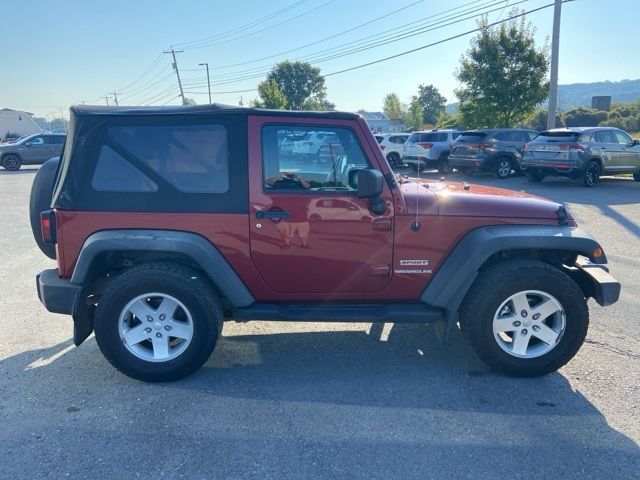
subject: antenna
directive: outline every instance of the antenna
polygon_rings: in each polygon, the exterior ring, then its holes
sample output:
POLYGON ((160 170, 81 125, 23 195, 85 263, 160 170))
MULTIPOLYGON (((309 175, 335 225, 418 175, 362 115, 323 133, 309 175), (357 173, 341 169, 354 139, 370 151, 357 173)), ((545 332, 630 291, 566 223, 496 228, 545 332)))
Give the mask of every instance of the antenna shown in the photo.
MULTIPOLYGON (((416 198, 415 219, 413 223, 412 223, 410 227, 412 231, 417 232, 421 229, 421 224, 419 220, 419 200, 420 188, 421 186, 419 181, 421 178, 421 166, 419 157, 418 156, 417 172, 416 191, 416 198)), ((418 132, 418 137, 420 134, 418 132)))

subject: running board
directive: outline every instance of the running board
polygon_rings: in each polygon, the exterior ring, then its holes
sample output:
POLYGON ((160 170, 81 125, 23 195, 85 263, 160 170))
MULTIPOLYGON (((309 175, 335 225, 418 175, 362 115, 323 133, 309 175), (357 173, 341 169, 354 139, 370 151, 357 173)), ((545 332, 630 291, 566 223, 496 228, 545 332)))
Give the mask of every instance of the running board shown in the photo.
POLYGON ((444 310, 421 303, 397 304, 304 304, 295 305, 291 304, 255 303, 252 306, 235 309, 235 320, 243 322, 253 320, 276 321, 307 321, 330 322, 399 323, 431 323, 445 318, 444 310))

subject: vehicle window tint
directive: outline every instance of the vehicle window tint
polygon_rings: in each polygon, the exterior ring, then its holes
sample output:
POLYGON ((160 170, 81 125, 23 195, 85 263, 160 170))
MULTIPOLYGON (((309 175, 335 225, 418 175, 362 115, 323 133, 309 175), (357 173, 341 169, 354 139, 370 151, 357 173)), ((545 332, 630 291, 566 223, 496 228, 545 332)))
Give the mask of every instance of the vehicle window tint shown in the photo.
POLYGON ((620 131, 614 131, 615 136, 617 140, 617 143, 626 145, 630 143, 632 143, 632 141, 631 137, 624 132, 620 131))
POLYGON ((384 140, 384 137, 382 136, 374 136, 377 142, 380 143, 384 140))
POLYGON ((393 143, 398 144, 404 144, 407 138, 406 136, 392 136, 394 137, 390 137, 390 141, 393 143))
POLYGON ((420 135, 419 133, 413 133, 408 137, 407 142, 408 143, 415 143, 419 141, 420 135))
POLYGON ((522 131, 512 131, 511 133, 510 131, 511 140, 518 143, 524 143, 530 140, 526 132, 522 131))
POLYGON ((108 146, 102 146, 97 161, 91 183, 93 189, 97 191, 114 192, 155 192, 158 188, 156 184, 124 158, 108 146))
POLYGON ((617 141, 612 131, 604 130, 606 131, 597 131, 594 136, 596 142, 607 143, 617 143, 617 141))
POLYGON ((512 132, 501 132, 497 133, 492 137, 496 140, 500 141, 504 141, 511 140, 511 136, 510 133, 512 132))
POLYGON ((223 193, 229 190, 229 167, 227 133, 226 128, 220 125, 188 125, 184 126, 129 126, 113 127, 107 130, 111 139, 128 151, 138 160, 149 167, 178 190, 189 193, 223 193))
POLYGON ((445 133, 424 133, 420 135, 420 141, 423 142, 446 142, 447 140, 447 134, 445 133))
POLYGON ((45 144, 45 142, 44 137, 40 136, 41 137, 36 137, 31 139, 26 143, 29 143, 31 145, 41 145, 45 144))
POLYGON ((539 134, 538 132, 532 131, 527 131, 528 139, 531 140, 535 139, 539 134))
POLYGON ((264 127, 262 131, 263 177, 265 190, 314 191, 357 191, 357 171, 368 167, 368 162, 354 134, 349 129, 334 127, 317 127, 270 125, 264 127), (291 138, 304 138, 304 131, 314 134, 303 139, 279 145, 276 140, 281 131, 291 138), (321 133, 321 137, 315 133, 321 133))

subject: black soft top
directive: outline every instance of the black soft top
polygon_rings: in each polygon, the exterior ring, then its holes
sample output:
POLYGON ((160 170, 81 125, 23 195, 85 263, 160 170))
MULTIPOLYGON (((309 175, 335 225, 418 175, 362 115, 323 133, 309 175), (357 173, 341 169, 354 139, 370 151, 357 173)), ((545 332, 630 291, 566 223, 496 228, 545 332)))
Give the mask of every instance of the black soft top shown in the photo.
POLYGON ((277 116, 313 118, 356 119, 360 116, 355 113, 331 111, 324 112, 312 111, 300 111, 274 110, 255 108, 249 108, 220 104, 205 104, 207 105, 167 106, 110 106, 88 105, 76 105, 71 107, 71 113, 79 117, 108 115, 112 116, 159 115, 209 115, 214 114, 223 115, 236 114, 268 116, 277 116))

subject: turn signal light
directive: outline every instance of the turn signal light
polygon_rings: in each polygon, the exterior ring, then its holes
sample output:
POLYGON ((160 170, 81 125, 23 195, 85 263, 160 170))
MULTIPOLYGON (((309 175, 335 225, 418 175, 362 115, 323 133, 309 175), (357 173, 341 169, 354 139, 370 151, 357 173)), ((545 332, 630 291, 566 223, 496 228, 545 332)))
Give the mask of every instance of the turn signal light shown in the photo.
POLYGON ((52 244, 56 244, 56 229, 55 214, 53 210, 48 210, 41 213, 40 220, 42 239, 44 243, 52 244))

